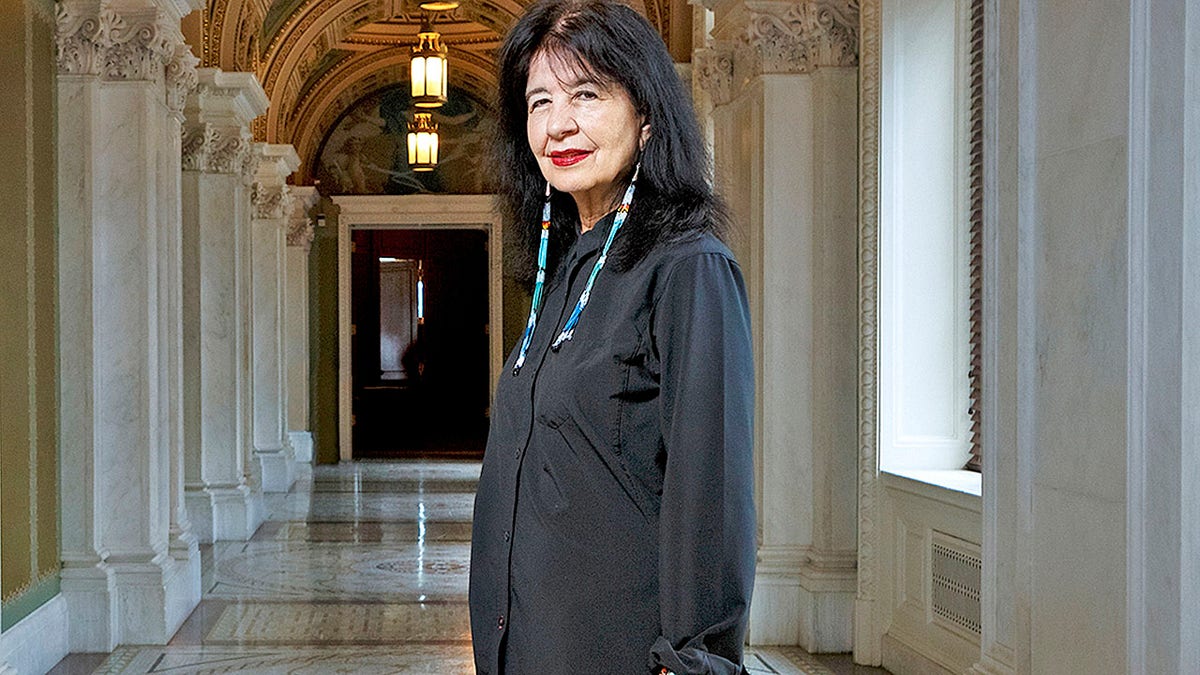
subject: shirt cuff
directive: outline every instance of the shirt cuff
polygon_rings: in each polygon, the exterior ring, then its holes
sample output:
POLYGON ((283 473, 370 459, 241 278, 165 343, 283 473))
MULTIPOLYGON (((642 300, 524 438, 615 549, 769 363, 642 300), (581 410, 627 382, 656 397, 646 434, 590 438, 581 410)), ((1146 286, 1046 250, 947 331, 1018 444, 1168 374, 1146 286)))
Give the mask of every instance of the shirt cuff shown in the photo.
POLYGON ((741 666, 707 651, 699 638, 695 638, 679 649, 675 649, 665 636, 659 636, 651 648, 650 653, 653 674, 660 673, 663 667, 676 675, 738 675, 744 672, 741 666))

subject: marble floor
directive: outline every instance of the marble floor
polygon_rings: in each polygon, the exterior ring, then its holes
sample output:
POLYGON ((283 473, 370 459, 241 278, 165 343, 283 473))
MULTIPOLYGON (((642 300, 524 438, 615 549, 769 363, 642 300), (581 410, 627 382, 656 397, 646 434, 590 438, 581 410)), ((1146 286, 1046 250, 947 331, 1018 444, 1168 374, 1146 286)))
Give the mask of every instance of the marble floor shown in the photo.
MULTIPOLYGON (((396 673, 460 674, 473 672, 466 600, 472 503, 480 464, 460 461, 380 462, 370 461, 318 467, 300 479, 290 493, 267 496, 268 519, 249 542, 224 542, 202 548, 204 596, 200 604, 167 646, 119 648, 110 655, 73 654, 51 671, 51 675, 162 673, 197 675, 204 673, 318 674, 325 673, 385 674, 396 673)), ((801 674, 884 673, 852 665, 847 656, 812 656, 797 648, 753 648, 746 663, 750 673, 801 674)))

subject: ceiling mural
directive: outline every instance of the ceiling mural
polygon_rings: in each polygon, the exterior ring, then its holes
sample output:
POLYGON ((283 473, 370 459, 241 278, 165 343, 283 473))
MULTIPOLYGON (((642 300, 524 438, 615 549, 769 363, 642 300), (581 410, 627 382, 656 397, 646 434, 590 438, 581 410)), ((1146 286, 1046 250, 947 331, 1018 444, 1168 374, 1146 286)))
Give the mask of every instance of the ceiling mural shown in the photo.
POLYGON ((486 132, 491 119, 487 106, 462 90, 451 86, 447 104, 433 111, 433 121, 438 124, 441 138, 438 166, 435 171, 415 172, 408 165, 406 134, 413 107, 408 85, 401 85, 368 95, 356 102, 336 123, 321 145, 315 167, 315 176, 322 194, 382 194, 395 195, 427 193, 477 194, 485 192, 486 132))
MULTIPOLYGON (((424 14, 429 16, 449 51, 451 104, 457 90, 477 118, 485 120, 496 83, 495 53, 505 32, 530 0, 461 0, 458 9, 427 13, 413 0, 209 0, 204 12, 203 65, 257 74, 271 103, 268 112, 253 125, 256 141, 294 144, 304 163, 295 179, 308 185, 317 177, 318 154, 323 162, 331 150, 323 144, 350 115, 372 97, 383 99, 384 91, 398 90, 409 82, 408 64, 424 14)), ((678 60, 690 60, 692 7, 684 0, 625 0, 654 24, 678 60)), ((451 124, 444 133, 457 133, 457 124, 451 124)), ((440 190, 445 188, 423 183, 423 189, 440 190)), ((446 136, 447 150, 454 144, 450 136, 446 136)))

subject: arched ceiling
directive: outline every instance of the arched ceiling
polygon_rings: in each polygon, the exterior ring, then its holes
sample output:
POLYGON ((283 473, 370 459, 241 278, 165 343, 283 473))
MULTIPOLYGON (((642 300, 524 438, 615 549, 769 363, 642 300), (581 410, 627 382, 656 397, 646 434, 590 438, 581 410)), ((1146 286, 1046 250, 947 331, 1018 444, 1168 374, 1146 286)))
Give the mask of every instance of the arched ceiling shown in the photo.
MULTIPOLYGON (((306 183, 319 145, 339 117, 360 98, 408 79, 408 63, 423 16, 416 0, 210 0, 204 14, 203 65, 230 71, 253 72, 259 77, 270 101, 269 113, 255 122, 256 140, 295 145, 305 165, 300 170, 299 180, 306 183)), ((530 0, 461 0, 461 6, 453 11, 432 13, 434 24, 450 51, 450 83, 482 101, 492 100, 496 83, 495 53, 505 32, 530 0)), ((653 23, 679 60, 690 60, 691 8, 685 0, 625 0, 653 23)))

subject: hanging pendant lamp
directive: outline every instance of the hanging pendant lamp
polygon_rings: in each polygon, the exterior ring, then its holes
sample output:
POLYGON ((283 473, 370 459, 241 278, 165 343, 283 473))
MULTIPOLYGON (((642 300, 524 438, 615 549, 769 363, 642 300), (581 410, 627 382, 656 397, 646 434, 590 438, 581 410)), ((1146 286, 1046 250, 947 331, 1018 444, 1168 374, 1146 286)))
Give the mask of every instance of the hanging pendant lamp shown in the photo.
POLYGON ((414 105, 423 108, 437 108, 447 101, 448 75, 447 47, 440 42, 441 35, 433 29, 431 17, 425 16, 418 37, 418 45, 414 47, 411 65, 411 92, 414 105))
POLYGON ((432 122, 432 114, 427 112, 419 112, 414 114, 414 120, 408 124, 408 134, 407 138, 408 152, 408 163, 414 172, 432 171, 436 167, 438 160, 438 125, 432 122))

